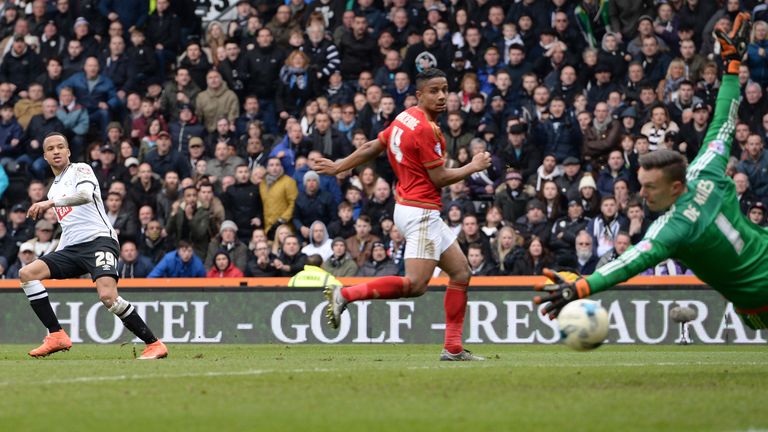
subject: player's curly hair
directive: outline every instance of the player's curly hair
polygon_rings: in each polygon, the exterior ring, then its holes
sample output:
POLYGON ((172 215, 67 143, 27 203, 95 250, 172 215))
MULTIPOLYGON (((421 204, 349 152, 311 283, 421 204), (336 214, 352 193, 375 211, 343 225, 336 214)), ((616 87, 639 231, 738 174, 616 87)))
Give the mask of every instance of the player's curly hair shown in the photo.
POLYGON ((640 166, 646 170, 657 169, 661 169, 670 181, 680 181, 685 183, 686 171, 686 159, 679 153, 671 150, 663 149, 658 150, 642 155, 639 159, 640 166))
POLYGON ((447 78, 445 72, 440 69, 434 68, 427 68, 421 72, 416 75, 415 81, 417 89, 421 89, 425 83, 434 78, 447 78))

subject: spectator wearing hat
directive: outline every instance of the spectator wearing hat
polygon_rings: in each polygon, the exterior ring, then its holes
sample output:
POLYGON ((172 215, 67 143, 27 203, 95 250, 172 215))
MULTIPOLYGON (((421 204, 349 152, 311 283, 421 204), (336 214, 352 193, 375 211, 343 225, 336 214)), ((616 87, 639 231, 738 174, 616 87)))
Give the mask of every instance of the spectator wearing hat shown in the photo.
POLYGON ((332 246, 333 253, 328 259, 323 262, 322 266, 323 270, 327 271, 335 277, 348 277, 355 276, 358 271, 358 266, 347 250, 346 242, 343 237, 337 237, 333 239, 332 246))
MULTIPOLYGON (((43 149, 42 145, 46 136, 53 132, 65 133, 65 127, 56 115, 58 105, 55 99, 49 98, 43 101, 42 108, 42 113, 33 116, 30 121, 25 134, 26 150, 25 154, 18 158, 18 162, 23 162, 27 163, 30 174, 37 179, 45 179, 50 171, 48 164, 43 157, 43 149)), ((38 90, 42 93, 42 89, 38 86, 38 90)))
POLYGON ((88 57, 85 61, 84 67, 82 72, 77 72, 62 82, 56 90, 60 92, 63 87, 71 87, 77 99, 89 112, 90 123, 98 128, 102 134, 106 134, 106 128, 109 122, 110 110, 117 109, 120 103, 113 82, 108 78, 104 76, 100 73, 100 67, 96 57, 88 57))
POLYGON ((692 161, 696 156, 703 143, 709 123, 710 116, 709 107, 700 101, 693 105, 691 109, 692 113, 692 120, 682 125, 678 137, 679 144, 675 150, 679 151, 687 156, 688 160, 692 161))
POLYGON ((747 215, 749 220, 755 224, 762 227, 766 227, 766 206, 760 201, 756 201, 750 205, 747 215))
POLYGON ((598 214, 600 205, 600 197, 595 180, 591 173, 588 172, 583 175, 579 183, 579 199, 581 202, 584 209, 585 215, 591 218, 595 217, 598 214))
POLYGON ((131 181, 138 176, 139 171, 139 167, 140 161, 135 157, 132 156, 127 158, 123 161, 123 165, 125 169, 124 176, 122 180, 125 184, 130 184, 131 181))
POLYGON ((399 274, 399 267, 393 262, 391 258, 387 256, 387 251, 384 243, 377 241, 372 244, 370 259, 363 264, 359 269, 356 276, 361 277, 372 277, 393 276, 399 274))
POLYGON ((0 63, 0 82, 8 82, 15 86, 15 93, 25 92, 28 86, 32 81, 36 77, 43 71, 43 62, 39 55, 31 48, 27 44, 23 36, 17 35, 14 36, 11 48, 3 57, 2 63, 0 63))
POLYGON ((169 171, 175 171, 182 178, 188 177, 192 171, 187 160, 182 157, 178 152, 172 152, 170 135, 167 132, 163 131, 158 134, 156 147, 146 154, 144 161, 151 165, 154 173, 162 177, 169 171))
POLYGON ((178 118, 172 121, 168 126, 174 152, 181 154, 185 156, 189 156, 190 152, 189 148, 193 140, 199 142, 202 149, 203 141, 201 137, 206 135, 205 128, 198 121, 194 114, 191 104, 180 104, 179 109, 178 118))
MULTIPOLYGON (((641 53, 643 44, 643 38, 649 36, 654 38, 663 51, 668 51, 669 48, 662 38, 655 35, 652 16, 653 12, 650 5, 641 4, 637 5, 628 6, 629 10, 633 10, 640 14, 635 16, 635 20, 628 24, 634 28, 626 30, 614 25, 613 16, 611 29, 619 32, 627 37, 627 50, 629 54, 635 57, 641 53), (642 12, 637 11, 638 8, 648 8, 642 12)), ((620 0, 619 3, 631 3, 625 0, 620 0)))
POLYGON ((56 116, 61 122, 64 128, 68 140, 73 162, 77 162, 82 161, 84 156, 83 151, 85 144, 85 136, 89 129, 89 118, 87 110, 78 103, 71 88, 66 87, 61 89, 59 96, 59 106, 56 112, 56 116))
POLYGON ((542 158, 540 151, 533 145, 527 142, 527 131, 523 123, 518 123, 508 127, 507 142, 500 152, 500 155, 508 168, 513 168, 519 171, 525 180, 536 172, 541 162, 542 158))
POLYGON ((27 207, 21 204, 14 204, 11 208, 8 218, 7 231, 9 235, 14 241, 15 245, 19 245, 34 237, 34 225, 32 220, 26 217, 27 207))
POLYGON ((247 246, 237 238, 237 234, 239 230, 237 224, 231 220, 225 220, 221 225, 218 235, 212 239, 208 245, 206 257, 204 263, 205 267, 209 268, 214 265, 216 256, 222 251, 226 252, 232 264, 241 271, 245 271, 249 253, 247 246))
POLYGON ((330 192, 321 188, 319 176, 316 172, 310 170, 303 177, 303 190, 299 192, 295 202, 295 208, 293 214, 293 224, 301 238, 307 242, 311 237, 311 232, 310 227, 313 222, 318 220, 332 222, 335 218, 335 212, 336 206, 333 197, 330 192))
POLYGON ((116 161, 115 149, 108 145, 102 145, 99 150, 99 157, 97 165, 94 168, 94 173, 98 181, 101 191, 102 197, 106 198, 108 190, 114 181, 118 181, 124 177, 125 168, 116 161))
POLYGON ((526 205, 531 196, 526 193, 523 186, 523 176, 516 170, 513 169, 506 172, 504 184, 497 188, 494 199, 494 205, 502 209, 503 219, 507 221, 515 221, 526 213, 526 205))
POLYGON ((562 162, 563 171, 563 175, 558 177, 554 180, 561 194, 566 200, 578 199, 578 186, 584 172, 581 169, 581 161, 575 157, 568 157, 562 162))
POLYGON ((599 63, 595 66, 594 73, 594 85, 591 86, 587 93, 588 105, 589 109, 594 109, 597 103, 607 101, 609 94, 613 91, 618 91, 619 87, 613 82, 612 71, 607 63, 599 63))
POLYGON ((524 238, 528 239, 534 236, 541 238, 544 244, 548 244, 551 226, 547 219, 547 213, 546 205, 538 199, 534 198, 526 204, 526 213, 515 221, 514 227, 524 238))
POLYGON ((34 246, 29 242, 25 242, 20 245, 16 262, 9 267, 5 274, 8 279, 19 279, 19 269, 37 259, 34 246))
POLYGON ((134 240, 128 239, 123 239, 120 245, 120 256, 117 265, 117 272, 121 279, 130 278, 146 278, 153 268, 153 262, 147 257, 139 254, 137 246, 134 240))
POLYGON ((95 32, 91 28, 90 23, 86 18, 81 16, 76 19, 73 28, 73 35, 72 40, 79 40, 82 46, 84 55, 87 57, 94 56, 98 56, 99 52, 99 43, 95 36, 95 32))

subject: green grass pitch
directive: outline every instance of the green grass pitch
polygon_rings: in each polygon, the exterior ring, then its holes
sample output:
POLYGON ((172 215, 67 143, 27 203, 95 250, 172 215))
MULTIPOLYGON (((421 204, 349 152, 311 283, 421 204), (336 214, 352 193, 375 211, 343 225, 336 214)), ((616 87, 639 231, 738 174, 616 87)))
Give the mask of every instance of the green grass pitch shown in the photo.
POLYGON ((563 346, 487 345, 472 347, 479 354, 490 356, 485 363, 438 363, 439 345, 300 346, 268 345, 174 345, 167 360, 144 362, 133 360, 133 345, 76 345, 71 352, 56 354, 46 359, 25 358, 30 346, 0 345, 0 431, 103 431, 107 430, 186 431, 210 430, 221 431, 483 431, 572 430, 607 431, 650 430, 657 431, 768 430, 768 353, 765 346, 605 346, 593 352, 576 353, 563 346))

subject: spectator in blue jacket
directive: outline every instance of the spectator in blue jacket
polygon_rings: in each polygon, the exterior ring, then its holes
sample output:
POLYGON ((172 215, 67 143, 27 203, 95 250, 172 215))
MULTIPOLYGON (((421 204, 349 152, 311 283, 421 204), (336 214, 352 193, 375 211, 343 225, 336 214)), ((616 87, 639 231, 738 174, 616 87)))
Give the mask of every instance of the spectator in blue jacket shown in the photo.
POLYGON ((120 104, 114 84, 110 79, 100 74, 99 63, 96 57, 87 58, 82 72, 78 72, 69 77, 57 87, 57 92, 61 92, 64 87, 68 87, 72 88, 76 99, 87 109, 91 123, 98 126, 99 130, 106 136, 106 128, 109 122, 110 116, 110 111, 118 108, 120 104))
POLYGON ((320 188, 320 182, 319 175, 314 171, 308 171, 303 177, 304 191, 300 192, 296 200, 293 215, 293 225, 298 231, 304 241, 310 239, 310 227, 313 222, 318 220, 323 221, 331 221, 335 219, 336 207, 333 196, 327 191, 320 188))
POLYGON ((154 278, 204 277, 207 275, 201 259, 194 254, 192 247, 187 241, 179 240, 177 249, 166 254, 152 270, 147 277, 154 278))
POLYGON ((131 240, 122 240, 121 243, 120 257, 117 266, 117 270, 120 278, 146 278, 149 273, 153 270, 153 262, 148 258, 139 254, 135 243, 131 240))

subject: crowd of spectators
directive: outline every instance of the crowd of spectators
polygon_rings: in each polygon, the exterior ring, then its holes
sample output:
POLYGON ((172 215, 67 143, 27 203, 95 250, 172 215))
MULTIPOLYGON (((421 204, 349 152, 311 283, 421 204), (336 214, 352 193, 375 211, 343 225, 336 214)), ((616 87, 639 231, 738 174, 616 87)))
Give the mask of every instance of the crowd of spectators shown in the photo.
MULTIPOLYGON (((100 183, 105 209, 121 240, 120 277, 198 277, 291 276, 310 263, 339 276, 403 274, 404 237, 393 223, 395 177, 385 155, 354 171, 329 178, 312 170, 319 157, 341 158, 382 131, 403 110, 416 104, 414 76, 426 67, 440 67, 448 76, 447 112, 439 117, 449 165, 466 164, 476 152, 491 151, 493 166, 443 190, 444 216, 466 254, 474 275, 534 275, 550 264, 589 274, 640 240, 655 217, 637 197, 638 156, 662 148, 674 149, 691 160, 701 148, 716 97, 721 69, 711 29, 743 10, 753 11, 754 29, 740 76, 743 89, 728 174, 733 176, 744 213, 755 223, 764 226, 768 199, 768 158, 763 149, 768 133, 768 1, 636 0, 239 0, 231 20, 201 23, 194 0, 0 0, 0 181, 4 218, 0 218, 0 268, 4 277, 15 277, 20 266, 54 249, 60 229, 52 209, 37 223, 24 217, 29 204, 43 200, 52 175, 42 155, 41 143, 48 132, 58 131, 68 136, 73 161, 91 164, 100 183)), ((646 274, 682 274, 688 269, 670 260, 648 270, 646 274)))

